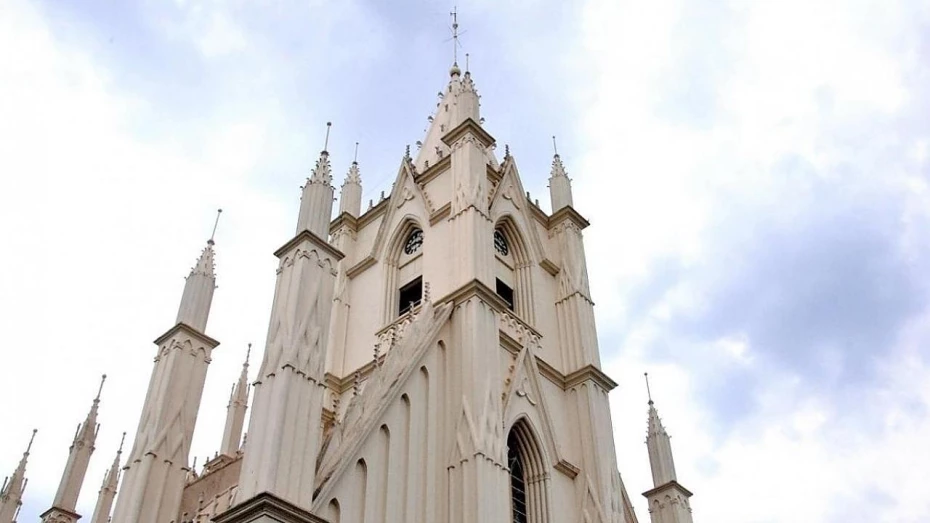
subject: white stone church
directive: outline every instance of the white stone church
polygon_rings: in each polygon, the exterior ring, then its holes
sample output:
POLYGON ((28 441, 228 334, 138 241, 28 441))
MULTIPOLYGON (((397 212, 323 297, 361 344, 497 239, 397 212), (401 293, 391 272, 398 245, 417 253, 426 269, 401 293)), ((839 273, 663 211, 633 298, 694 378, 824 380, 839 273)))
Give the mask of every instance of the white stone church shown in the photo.
MULTIPOLYGON (((231 394, 224 434, 217 456, 197 469, 188 455, 212 351, 218 344, 207 327, 215 284, 212 238, 185 283, 176 323, 157 339, 156 358, 138 427, 125 460, 119 450, 101 488, 91 523, 405 522, 637 523, 617 462, 607 393, 617 385, 601 368, 582 234, 589 222, 573 207, 571 184, 558 154, 554 156, 550 180, 551 215, 530 200, 522 185, 516 161, 507 149, 499 160, 494 139, 481 125, 479 98, 471 74, 455 65, 416 157, 402 156, 390 195, 361 212, 362 180, 357 162, 352 163, 340 190, 338 215, 331 220, 335 190, 328 151, 323 150, 302 191, 295 235, 282 238, 268 334, 260 364, 251 384, 253 399, 246 427, 246 411, 250 392, 248 360, 231 394)), ((669 438, 649 400, 647 445, 655 488, 645 493, 653 523, 691 523, 690 492, 677 482, 669 438)), ((58 491, 42 518, 45 523, 77 522, 76 504, 97 435, 98 395, 74 439, 58 491)), ((27 450, 0 492, 0 523, 16 522, 26 482, 27 450)))

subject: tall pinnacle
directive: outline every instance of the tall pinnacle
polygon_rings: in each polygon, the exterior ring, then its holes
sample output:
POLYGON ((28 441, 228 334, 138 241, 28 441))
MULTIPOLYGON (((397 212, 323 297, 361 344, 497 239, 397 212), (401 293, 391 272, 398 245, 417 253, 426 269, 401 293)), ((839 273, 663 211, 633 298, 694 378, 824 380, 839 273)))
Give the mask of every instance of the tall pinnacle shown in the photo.
POLYGON ((22 497, 28 481, 25 477, 25 471, 27 462, 36 433, 38 429, 34 429, 26 450, 12 476, 5 479, 2 488, 0 488, 0 523, 14 523, 22 503, 22 497))
MULTIPOLYGON (((670 438, 662 423, 652 400, 650 391, 649 398, 647 440, 646 440, 654 484, 655 488, 676 480, 676 475, 670 442, 670 438)), ((646 374, 647 386, 648 391, 648 374, 646 374)))
MULTIPOLYGON (((204 332, 212 303, 213 294, 216 286, 216 281, 214 271, 214 240, 212 234, 196 263, 186 280, 177 318, 177 323, 183 323, 200 332, 204 332)), ((217 223, 222 210, 220 208, 217 212, 217 223)), ((216 223, 213 230, 215 235, 216 223)))
POLYGON ((326 136, 323 149, 306 183, 302 189, 301 202, 297 227, 297 233, 308 230, 324 240, 328 238, 334 191, 332 184, 332 171, 327 148, 332 122, 327 122, 326 136))
POLYGON ((551 202, 551 209, 553 213, 564 207, 573 205, 573 199, 571 187, 571 182, 568 176, 557 149, 556 140, 555 136, 552 137, 554 154, 552 164, 549 181, 549 185, 551 202))
POLYGON ((113 502, 116 496, 119 479, 121 455, 126 434, 127 433, 123 432, 120 445, 110 469, 105 473, 104 480, 98 495, 98 498, 92 518, 90 523, 108 523, 113 502))
POLYGON ((91 456, 95 449, 95 444, 99 428, 97 417, 102 389, 106 378, 105 373, 101 379, 97 394, 83 423, 79 425, 72 444, 69 449, 69 456, 55 497, 51 508, 42 515, 43 521, 51 522, 76 521, 80 517, 76 513, 76 505, 85 477, 91 456))
POLYGON ((237 383, 233 386, 227 408, 227 417, 220 453, 233 457, 237 454, 245 418, 249 395, 248 371, 251 343, 249 343, 245 360, 237 383))
POLYGON ((355 157, 349 169, 344 182, 341 188, 340 197, 340 214, 347 213, 355 217, 359 216, 361 208, 362 183, 357 159, 358 149, 358 142, 356 142, 355 157))

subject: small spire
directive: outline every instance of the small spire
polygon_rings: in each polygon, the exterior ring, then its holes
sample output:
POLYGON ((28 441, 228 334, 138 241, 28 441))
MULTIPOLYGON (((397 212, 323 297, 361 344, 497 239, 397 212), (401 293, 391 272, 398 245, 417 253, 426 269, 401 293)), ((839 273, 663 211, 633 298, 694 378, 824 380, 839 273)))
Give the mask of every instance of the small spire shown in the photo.
POLYGON ((26 457, 29 455, 38 429, 34 428, 28 445, 26 450, 24 453, 24 457, 26 457))
POLYGON ((651 393, 649 385, 648 372, 644 373, 645 378, 648 400, 648 405, 652 406, 653 405, 653 401, 651 397, 651 393))
POLYGON ((95 403, 99 403, 102 391, 103 386, 107 376, 106 374, 103 374, 101 380, 97 395, 94 400, 95 403))
POLYGON ((117 454, 121 454, 123 449, 124 444, 126 435, 126 432, 124 431, 121 438, 121 442, 119 446, 117 454))
POLYGON ((558 157, 559 155, 557 150, 556 137, 557 136, 553 135, 552 138, 554 154, 555 157, 558 157))
POLYGON ((330 134, 330 130, 332 125, 332 122, 327 122, 326 125, 326 132, 323 150, 322 149, 322 153, 327 154, 328 154, 328 142, 330 134))
POLYGON ((212 232, 210 237, 208 241, 208 245, 214 245, 214 241, 215 233, 217 229, 219 219, 222 212, 221 208, 217 210, 217 214, 212 232))
POLYGON ((358 152, 359 142, 355 142, 355 147, 353 160, 353 164, 357 164, 357 160, 358 152))

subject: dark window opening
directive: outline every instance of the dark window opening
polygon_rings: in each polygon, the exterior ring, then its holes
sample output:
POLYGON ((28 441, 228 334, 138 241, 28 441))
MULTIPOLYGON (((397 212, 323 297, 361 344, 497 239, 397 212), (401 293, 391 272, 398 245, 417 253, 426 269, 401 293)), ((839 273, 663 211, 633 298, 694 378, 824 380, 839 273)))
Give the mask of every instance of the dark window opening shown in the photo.
POLYGON ((510 310, 514 311, 514 291, 500 279, 496 279, 496 292, 507 304, 510 310))
POLYGON ((507 440, 508 452, 508 465, 510 470, 511 490, 512 520, 515 523, 528 523, 527 510, 527 501, 524 465, 518 449, 519 444, 512 430, 507 440))
POLYGON ((422 297, 422 277, 418 277, 400 288, 400 293, 398 310, 401 315, 407 312, 416 306, 420 304, 422 297))

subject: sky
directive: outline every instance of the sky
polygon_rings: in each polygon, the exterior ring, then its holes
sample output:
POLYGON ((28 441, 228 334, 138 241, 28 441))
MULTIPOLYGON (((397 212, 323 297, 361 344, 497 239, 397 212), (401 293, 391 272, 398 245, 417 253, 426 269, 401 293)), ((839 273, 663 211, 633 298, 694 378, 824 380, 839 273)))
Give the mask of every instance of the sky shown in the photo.
MULTIPOLYGON (((671 0, 656 2, 625 0, 459 0, 461 43, 480 93, 486 129, 514 153, 526 188, 548 209, 547 183, 553 134, 573 182, 575 207, 593 223, 585 237, 603 367, 620 385, 610 394, 618 465, 641 522, 649 519, 641 493, 652 487, 645 445, 646 399, 642 373, 649 371, 655 402, 671 435, 679 481, 691 491, 696 522, 914 522, 930 520, 930 450, 930 248, 930 3, 926 0, 671 0)), ((300 187, 322 147, 326 121, 334 122, 329 147, 338 185, 358 142, 365 202, 389 188, 406 146, 421 139, 450 65, 449 1, 200 0, 54 1, 0 0, 0 398, 0 476, 12 473, 34 428, 40 429, 29 460, 23 521, 33 521, 52 501, 75 427, 85 416, 103 373, 108 373, 100 408, 101 432, 77 509, 89 519, 99 485, 124 432, 134 433, 155 353, 151 341, 172 326, 185 277, 211 232, 217 207, 225 209, 216 236, 218 284, 207 332, 221 342, 210 368, 192 451, 201 461, 219 447, 227 397, 249 344, 265 336, 274 280, 274 251, 294 232, 300 187)))

